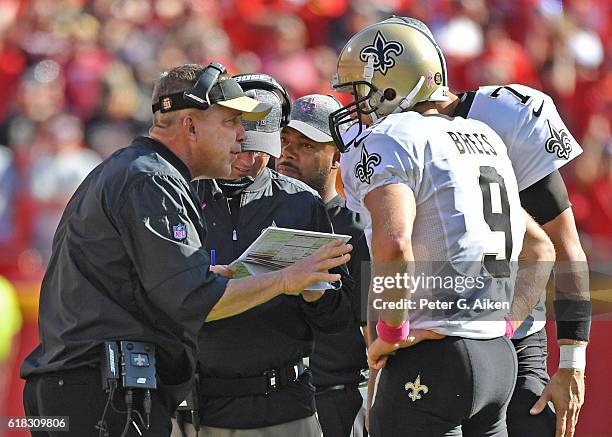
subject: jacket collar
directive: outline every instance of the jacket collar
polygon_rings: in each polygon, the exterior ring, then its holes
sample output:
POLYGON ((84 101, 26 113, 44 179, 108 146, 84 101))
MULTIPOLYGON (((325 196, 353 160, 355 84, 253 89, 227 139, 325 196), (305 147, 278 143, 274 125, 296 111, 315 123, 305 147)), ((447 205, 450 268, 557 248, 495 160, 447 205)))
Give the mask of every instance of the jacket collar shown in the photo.
POLYGON ((266 166, 261 173, 255 178, 254 182, 245 189, 245 192, 254 192, 262 190, 269 186, 271 178, 271 170, 266 166))
POLYGON ((166 146, 162 143, 150 137, 144 136, 138 136, 133 140, 132 144, 137 144, 142 145, 154 151, 160 155, 170 163, 174 167, 178 170, 180 174, 184 177, 187 182, 190 182, 192 178, 188 167, 166 146))
MULTIPOLYGON (((261 174, 256 177, 252 184, 245 188, 242 192, 243 193, 255 192, 266 189, 270 185, 271 176, 270 169, 266 167, 261 174)), ((224 195, 217 182, 214 178, 211 180, 200 180, 195 183, 199 185, 203 183, 204 191, 210 193, 216 201, 224 197, 224 195)))
POLYGON ((336 207, 343 208, 346 206, 346 202, 344 198, 339 195, 337 195, 328 202, 325 205, 326 209, 330 209, 336 207))

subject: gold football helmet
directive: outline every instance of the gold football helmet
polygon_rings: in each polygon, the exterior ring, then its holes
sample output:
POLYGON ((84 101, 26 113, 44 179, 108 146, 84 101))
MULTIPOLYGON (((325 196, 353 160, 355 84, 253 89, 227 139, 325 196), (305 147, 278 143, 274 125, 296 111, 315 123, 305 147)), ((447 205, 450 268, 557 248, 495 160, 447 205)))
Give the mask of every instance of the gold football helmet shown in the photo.
POLYGON ((345 145, 340 136, 341 126, 353 122, 357 118, 361 125, 363 115, 369 115, 374 122, 387 115, 408 110, 418 103, 426 101, 448 101, 448 92, 446 66, 444 57, 427 26, 420 21, 412 18, 395 16, 364 29, 351 38, 340 53, 337 66, 337 72, 332 80, 332 87, 338 91, 352 93, 354 98, 352 102, 330 115, 331 130, 340 150, 345 151, 352 143, 354 139, 345 145))

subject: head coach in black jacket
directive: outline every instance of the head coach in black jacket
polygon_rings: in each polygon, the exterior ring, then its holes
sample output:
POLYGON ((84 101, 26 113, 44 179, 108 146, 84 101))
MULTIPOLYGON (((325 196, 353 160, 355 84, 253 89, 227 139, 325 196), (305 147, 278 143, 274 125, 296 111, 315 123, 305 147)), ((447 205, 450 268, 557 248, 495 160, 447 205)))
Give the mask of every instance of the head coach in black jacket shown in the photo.
POLYGON ((67 416, 67 420, 51 422, 52 426, 30 430, 34 436, 137 436, 136 423, 147 437, 170 435, 170 415, 188 391, 195 368, 197 335, 204 322, 232 316, 284 293, 298 295, 307 285, 324 280, 336 280, 341 277, 327 273, 327 269, 345 263, 349 257, 330 258, 351 249, 338 244, 318 251, 307 259, 320 267, 312 269, 303 261, 279 271, 253 278, 227 279, 211 272, 209 255, 202 247, 206 232, 198 197, 190 183, 196 177, 221 177, 228 175, 245 136, 240 118, 260 119, 271 110, 268 105, 245 96, 237 82, 227 75, 222 65, 214 63, 206 67, 190 64, 176 67, 161 76, 153 91, 153 124, 148 137, 137 137, 129 147, 118 150, 89 174, 68 203, 54 238, 52 256, 41 286, 39 317, 40 344, 26 359, 21 368, 21 376, 25 378, 24 407, 27 416, 67 416), (109 349, 104 341, 125 341, 124 357, 119 361, 110 360, 108 394, 103 391, 102 353, 109 349), (146 375, 131 379, 121 378, 117 368, 121 365, 122 375, 125 368, 147 370, 146 375), (150 428, 137 420, 130 407, 151 418, 150 428), (144 342, 138 354, 133 347, 144 342))
MULTIPOLYGON (((321 437, 321 431, 315 413, 314 391, 310 373, 303 365, 303 358, 312 354, 314 329, 324 332, 334 332, 344 329, 350 316, 350 305, 343 290, 328 290, 324 292, 304 292, 302 296, 281 296, 234 317, 206 324, 199 337, 200 415, 203 435, 215 437, 230 436, 288 436, 321 437)), ((271 156, 280 157, 280 120, 288 118, 289 104, 282 95, 282 88, 267 75, 246 75, 236 78, 249 96, 273 106, 270 114, 260 122, 243 122, 247 134, 241 153, 232 167, 231 180, 195 181, 210 232, 206 243, 207 249, 216 251, 218 263, 226 264, 236 259, 266 227, 273 226, 313 231, 334 232, 324 205, 316 192, 297 180, 281 175, 265 166, 271 156)), ((344 267, 342 282, 351 282, 344 267)))
POLYGON ((370 257, 364 233, 365 222, 360 215, 348 209, 344 200, 336 191, 336 179, 340 163, 340 153, 334 142, 329 129, 329 115, 342 106, 336 99, 327 95, 314 94, 301 97, 294 102, 288 126, 284 127, 281 134, 281 157, 277 161, 277 170, 282 174, 296 178, 306 183, 321 195, 336 233, 352 235, 350 242, 354 248, 351 260, 348 265, 349 272, 355 282, 354 287, 349 289, 352 303, 353 316, 345 330, 336 334, 328 334, 315 330, 315 350, 309 362, 316 391, 316 401, 319 419, 325 436, 339 437, 360 436, 364 433, 365 412, 362 408, 363 401, 358 386, 363 379, 362 372, 367 369, 366 346, 360 325, 367 320, 365 310, 368 292, 362 293, 361 283, 369 284, 369 280, 362 280, 362 263, 369 263, 370 257))

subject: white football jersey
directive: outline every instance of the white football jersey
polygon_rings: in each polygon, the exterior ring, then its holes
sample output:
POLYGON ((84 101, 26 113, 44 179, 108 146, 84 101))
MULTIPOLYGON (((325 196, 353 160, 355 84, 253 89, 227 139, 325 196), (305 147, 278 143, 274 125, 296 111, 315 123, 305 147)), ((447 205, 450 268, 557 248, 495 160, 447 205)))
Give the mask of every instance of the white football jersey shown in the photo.
MULTIPOLYGON (((348 208, 362 214, 369 223, 370 215, 364 204, 364 197, 375 188, 391 184, 403 184, 413 191, 416 203, 416 215, 412 238, 413 250, 418 271, 427 273, 427 264, 432 266, 429 273, 469 277, 480 277, 484 286, 450 288, 437 285, 418 287, 410 299, 418 306, 409 310, 410 324, 415 328, 432 329, 442 334, 474 338, 492 338, 505 335, 504 317, 509 308, 480 308, 484 301, 511 303, 518 256, 525 231, 525 219, 518 194, 517 184, 505 146, 499 136, 483 123, 458 117, 452 119, 442 115, 421 115, 415 112, 388 115, 379 123, 363 131, 355 143, 341 157, 341 171, 348 208), (441 312, 421 305, 421 298, 454 301, 454 307, 441 312)), ((369 224, 365 234, 371 248, 371 229, 369 224)), ((343 135, 349 139, 356 134, 354 128, 343 135)))
MULTIPOLYGON (((518 183, 519 192, 527 188, 561 167, 582 153, 582 149, 568 130, 557 111, 554 103, 550 97, 540 91, 523 85, 512 84, 507 86, 484 86, 473 92, 463 94, 455 114, 482 121, 494 130, 502 139, 506 145, 518 183)), ((524 323, 516 332, 514 338, 521 338, 540 330, 545 326, 546 320, 545 297, 536 306, 524 323)))
MULTIPOLYGON (((485 86, 476 90, 471 103, 467 109, 466 118, 480 120, 489 126, 501 137, 507 148, 509 157, 512 163, 520 191, 524 190, 567 163, 582 153, 582 149, 568 130, 557 111, 555 104, 549 96, 535 89, 523 85, 513 84, 506 86, 485 86)), ((469 93, 465 93, 462 98, 470 98, 469 93)))

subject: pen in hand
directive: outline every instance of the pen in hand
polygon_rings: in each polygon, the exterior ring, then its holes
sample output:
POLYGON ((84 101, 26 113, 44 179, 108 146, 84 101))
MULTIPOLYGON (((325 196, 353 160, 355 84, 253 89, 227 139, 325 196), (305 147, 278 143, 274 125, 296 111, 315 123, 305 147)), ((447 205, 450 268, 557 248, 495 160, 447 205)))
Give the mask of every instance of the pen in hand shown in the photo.
POLYGON ((234 273, 229 269, 227 265, 216 265, 216 250, 211 248, 210 253, 210 265, 209 270, 214 273, 218 274, 227 278, 231 279, 234 273))

